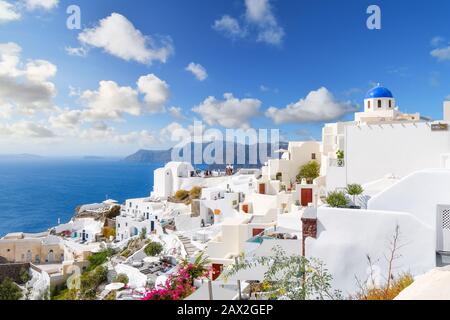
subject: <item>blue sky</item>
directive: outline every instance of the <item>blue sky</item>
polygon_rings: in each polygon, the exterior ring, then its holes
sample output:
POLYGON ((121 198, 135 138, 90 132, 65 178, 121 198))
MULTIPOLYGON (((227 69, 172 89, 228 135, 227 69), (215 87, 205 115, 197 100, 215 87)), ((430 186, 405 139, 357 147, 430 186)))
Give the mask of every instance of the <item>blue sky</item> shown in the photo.
POLYGON ((352 119, 354 110, 362 106, 365 93, 378 81, 392 90, 402 111, 416 112, 441 120, 443 100, 450 95, 450 2, 445 0, 415 1, 311 0, 307 1, 275 0, 119 1, 0 0, 0 58, 0 80, 5 89, 0 90, 0 146, 5 154, 26 152, 54 155, 125 155, 140 148, 161 149, 171 145, 170 134, 181 128, 188 130, 194 119, 203 121, 208 128, 279 128, 284 138, 292 140, 320 139, 323 123, 352 119), (382 30, 370 30, 366 27, 367 7, 376 3, 381 9, 382 30), (68 5, 78 5, 81 10, 81 30, 69 30, 66 26, 68 5), (205 74, 196 76, 185 68, 191 63, 204 69, 205 74), (79 55, 69 54, 68 48, 77 49, 79 55), (35 96, 20 96, 28 92, 36 92, 35 96), (137 83, 142 76, 141 88, 137 83))

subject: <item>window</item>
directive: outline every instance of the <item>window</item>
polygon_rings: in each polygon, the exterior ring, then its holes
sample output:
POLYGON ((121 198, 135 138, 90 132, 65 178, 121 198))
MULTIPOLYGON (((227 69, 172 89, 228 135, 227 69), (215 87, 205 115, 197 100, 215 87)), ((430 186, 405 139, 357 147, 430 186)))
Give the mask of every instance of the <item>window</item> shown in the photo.
POLYGON ((316 160, 316 153, 312 153, 311 158, 313 159, 311 160, 316 160))
POLYGON ((12 250, 8 249, 7 248, 7 252, 10 252, 12 250))
POLYGON ((371 107, 371 103, 372 102, 368 101, 368 109, 372 108, 371 107))
POLYGON ((380 100, 378 100, 378 108, 381 108, 382 104, 382 101, 380 100))
POLYGON ((392 100, 389 100, 389 108, 392 108, 392 100))

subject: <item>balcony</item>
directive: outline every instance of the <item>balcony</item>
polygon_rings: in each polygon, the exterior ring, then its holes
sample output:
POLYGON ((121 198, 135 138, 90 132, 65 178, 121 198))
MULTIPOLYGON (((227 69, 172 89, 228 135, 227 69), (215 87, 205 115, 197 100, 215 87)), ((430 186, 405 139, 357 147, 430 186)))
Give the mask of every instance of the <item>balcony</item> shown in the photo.
POLYGON ((345 160, 341 159, 329 159, 329 167, 345 167, 345 160))

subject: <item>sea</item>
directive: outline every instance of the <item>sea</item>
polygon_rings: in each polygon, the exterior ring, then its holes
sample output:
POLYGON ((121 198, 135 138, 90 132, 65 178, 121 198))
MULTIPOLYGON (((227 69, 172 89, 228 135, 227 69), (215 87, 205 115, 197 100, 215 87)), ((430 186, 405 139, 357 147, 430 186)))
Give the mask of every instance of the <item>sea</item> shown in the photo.
POLYGON ((31 233, 44 231, 56 225, 59 218, 62 223, 67 222, 73 217, 76 207, 83 204, 98 203, 108 199, 113 199, 121 203, 130 198, 147 197, 153 189, 153 171, 164 164, 151 164, 133 163, 112 159, 90 160, 82 159, 24 159, 22 160, 0 160, 0 237, 12 232, 22 232, 31 233))

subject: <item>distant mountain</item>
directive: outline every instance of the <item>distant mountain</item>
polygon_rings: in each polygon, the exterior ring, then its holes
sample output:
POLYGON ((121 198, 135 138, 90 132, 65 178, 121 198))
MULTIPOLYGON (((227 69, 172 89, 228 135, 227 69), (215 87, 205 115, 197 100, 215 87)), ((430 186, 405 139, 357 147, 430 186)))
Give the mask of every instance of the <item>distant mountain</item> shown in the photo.
MULTIPOLYGON (((270 158, 277 157, 280 155, 274 151, 279 148, 286 149, 289 143, 281 142, 278 146, 270 144, 245 145, 229 142, 223 142, 223 146, 224 153, 221 159, 223 164, 214 164, 209 166, 210 169, 222 169, 228 164, 233 164, 236 168, 245 167, 259 167, 270 158), (250 164, 250 160, 249 151, 254 149, 256 147, 258 151, 256 164, 250 164), (244 163, 238 164, 238 154, 242 155, 245 155, 244 163), (263 151, 267 150, 261 158, 260 151, 263 151), (231 163, 228 163, 227 159, 233 159, 231 163), (234 158, 232 155, 234 149, 234 158), (267 157, 263 156, 267 153, 267 157)), ((172 148, 167 150, 140 150, 124 159, 125 162, 148 163, 166 163, 172 161, 172 151, 181 158, 183 158, 183 149, 189 150, 189 146, 186 148, 180 148, 176 149, 172 148)), ((191 153, 190 162, 194 163, 194 149, 202 150, 203 155, 206 149, 207 148, 211 148, 206 151, 213 157, 215 157, 215 153, 212 147, 212 143, 205 143, 201 144, 190 143, 190 149, 191 153)))
POLYGON ((25 154, 0 154, 0 160, 36 160, 43 159, 43 157, 38 155, 23 153, 25 154))

